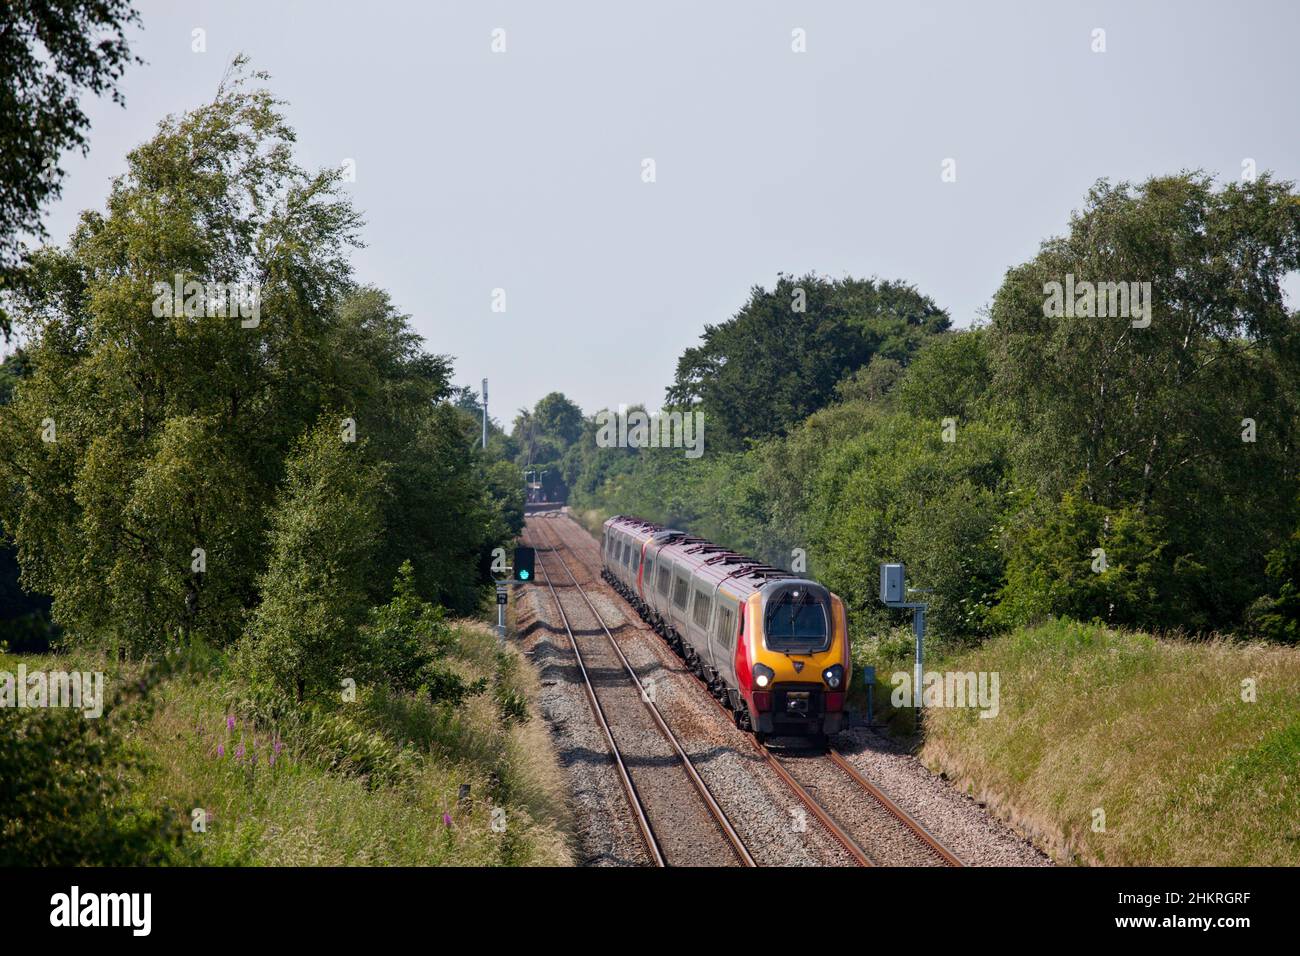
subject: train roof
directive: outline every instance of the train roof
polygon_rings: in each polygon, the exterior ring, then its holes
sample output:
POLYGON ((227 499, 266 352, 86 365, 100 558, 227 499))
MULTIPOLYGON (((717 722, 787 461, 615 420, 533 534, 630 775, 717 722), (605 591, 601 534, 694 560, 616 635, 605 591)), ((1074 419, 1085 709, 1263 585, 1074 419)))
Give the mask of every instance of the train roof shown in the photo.
POLYGON ((760 591, 774 582, 806 583, 815 587, 823 587, 817 582, 802 578, 790 572, 769 565, 696 536, 632 516, 616 515, 604 524, 638 537, 651 539, 662 545, 662 549, 679 555, 699 573, 736 586, 741 590, 760 591))

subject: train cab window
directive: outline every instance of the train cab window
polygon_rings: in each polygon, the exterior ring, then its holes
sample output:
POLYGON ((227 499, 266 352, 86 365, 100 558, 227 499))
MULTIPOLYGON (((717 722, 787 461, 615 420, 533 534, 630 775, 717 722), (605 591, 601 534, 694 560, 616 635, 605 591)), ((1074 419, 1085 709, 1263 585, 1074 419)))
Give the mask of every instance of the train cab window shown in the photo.
POLYGON ((682 611, 686 609, 687 601, 689 590, 686 579, 682 577, 677 577, 674 583, 673 603, 676 608, 682 611))
POLYGON ((692 618, 696 626, 707 630, 712 606, 712 598, 708 592, 700 589, 696 589, 694 602, 692 610, 692 618))
POLYGON ((830 634, 827 601, 823 594, 806 587, 797 587, 781 591, 768 601, 764 619, 764 636, 767 646, 774 650, 786 650, 805 649, 809 651, 825 650, 829 645, 830 634))
POLYGON ((658 589, 661 595, 668 596, 671 576, 671 566, 661 561, 659 568, 658 577, 658 589))

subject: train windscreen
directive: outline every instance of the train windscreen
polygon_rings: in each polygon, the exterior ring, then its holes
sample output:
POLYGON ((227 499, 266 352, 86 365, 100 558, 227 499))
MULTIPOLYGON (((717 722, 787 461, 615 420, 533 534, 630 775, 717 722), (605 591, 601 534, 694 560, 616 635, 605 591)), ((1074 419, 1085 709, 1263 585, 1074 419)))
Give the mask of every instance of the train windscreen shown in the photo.
POLYGON ((823 596, 806 588, 781 591, 769 601, 765 616, 764 636, 767 646, 773 650, 793 651, 798 650, 806 652, 824 650, 829 644, 830 633, 827 603, 823 596))

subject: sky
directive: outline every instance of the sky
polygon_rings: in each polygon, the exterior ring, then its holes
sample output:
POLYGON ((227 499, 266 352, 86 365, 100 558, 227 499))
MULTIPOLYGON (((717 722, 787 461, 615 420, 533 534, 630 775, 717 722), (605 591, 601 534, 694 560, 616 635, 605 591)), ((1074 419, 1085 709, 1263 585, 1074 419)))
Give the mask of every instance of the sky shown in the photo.
POLYGON ((128 151, 151 136, 161 118, 208 102, 236 52, 266 72, 298 135, 298 160, 309 169, 355 162, 356 180, 345 187, 367 222, 353 260, 358 280, 387 290, 434 352, 453 355, 459 385, 490 379, 490 412, 505 422, 549 391, 561 390, 587 411, 639 402, 658 408, 681 352, 783 272, 903 279, 931 297, 962 327, 978 320, 1009 268, 1032 257, 1043 239, 1063 233, 1091 184, 1199 169, 1226 181, 1240 179, 1245 160, 1286 179, 1299 180, 1300 5, 1292 2, 944 3, 758 2, 550 3, 281 0, 148 0, 131 43, 146 64, 132 67, 119 85, 127 106, 89 99, 89 155, 66 155, 64 191, 45 217, 52 242, 65 242, 83 208, 101 208, 128 151), (505 290, 505 312, 492 311, 497 289, 505 290), (204 30, 205 52, 195 52, 195 29, 204 30))

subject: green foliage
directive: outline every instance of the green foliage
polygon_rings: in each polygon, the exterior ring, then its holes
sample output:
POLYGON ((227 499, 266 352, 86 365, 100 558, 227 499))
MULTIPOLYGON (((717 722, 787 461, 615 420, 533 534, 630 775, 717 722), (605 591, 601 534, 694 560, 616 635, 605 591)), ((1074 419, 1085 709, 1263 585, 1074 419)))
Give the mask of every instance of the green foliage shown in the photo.
MULTIPOLYGON (((64 0, 53 4, 42 0, 8 0, 0 9, 0 111, 0 292, 15 279, 15 267, 23 256, 22 235, 46 235, 39 215, 44 204, 60 195, 63 170, 56 165, 66 150, 88 151, 85 132, 90 122, 83 109, 82 93, 109 94, 115 103, 124 102, 115 85, 132 59, 126 39, 126 29, 140 20, 128 0, 64 0)), ((0 333, 9 338, 9 317, 0 307, 0 333)))
POLYGON ((269 539, 270 563, 257 585, 262 596, 251 625, 257 679, 266 679, 297 699, 338 689, 343 678, 357 679, 367 661, 359 631, 371 596, 376 592, 372 560, 381 538, 380 500, 386 489, 382 469, 365 461, 365 442, 343 442, 338 416, 325 416, 299 444, 288 464, 285 485, 273 515, 269 539))
POLYGON ((1273 591, 1261 600, 1254 610, 1253 623, 1260 632, 1271 639, 1292 644, 1300 644, 1300 529, 1297 529, 1283 544, 1268 555, 1266 569, 1273 591))
MULTIPOLYGON (((0 866, 55 866, 141 865, 180 861, 178 850, 187 820, 164 807, 133 801, 131 793, 149 767, 129 745, 129 732, 139 722, 148 718, 153 706, 151 694, 158 682, 177 671, 180 661, 167 661, 155 664, 104 702, 103 715, 91 720, 75 709, 34 709, 0 708, 0 866)), ((68 666, 60 660, 52 669, 68 666)))
POLYGON ((569 453, 590 431, 589 423, 584 421, 580 408, 560 392, 551 392, 537 402, 533 409, 521 408, 515 419, 512 438, 518 450, 514 460, 521 470, 535 472, 529 478, 540 483, 542 492, 549 501, 563 501, 569 496, 569 489, 564 462, 569 453))
POLYGON ((380 682, 397 691, 423 691, 434 702, 458 707, 468 696, 482 691, 486 684, 466 682, 455 672, 441 663, 455 647, 455 636, 444 620, 444 610, 419 598, 412 564, 406 560, 398 571, 391 601, 385 605, 371 609, 369 621, 363 630, 362 637, 366 650, 367 675, 370 680, 380 682))
POLYGON ((771 292, 755 286, 747 303, 733 318, 719 325, 706 325, 702 345, 686 349, 679 360, 674 384, 667 392, 667 404, 677 407, 700 407, 705 414, 714 447, 740 447, 745 440, 779 435, 830 401, 840 380, 878 356, 905 364, 924 338, 949 328, 949 316, 911 286, 900 282, 851 279, 833 280, 810 274, 797 279, 782 273, 771 292))
MULTIPOLYGON (((306 172, 292 161, 293 134, 267 90, 253 88, 240 60, 211 104, 161 123, 157 136, 129 154, 127 172, 114 183, 106 214, 87 212, 69 247, 38 252, 14 305, 31 341, 9 403, 0 407, 0 523, 17 544, 26 588, 52 595, 54 619, 78 642, 116 645, 136 655, 196 636, 221 647, 237 639, 258 602, 268 559, 265 544, 293 448, 328 409, 346 409, 366 446, 365 459, 384 470, 387 493, 365 504, 379 523, 357 583, 361 611, 382 599, 401 562, 411 559, 422 596, 464 613, 479 605, 482 557, 522 525, 522 490, 503 478, 493 459, 472 452, 478 433, 452 403, 450 359, 423 351, 421 340, 382 290, 355 286, 345 255, 361 222, 339 190, 338 171, 306 172), (169 294, 155 295, 156 281, 170 288, 177 274, 187 281, 255 282, 260 289, 260 317, 251 325, 237 317, 173 314, 169 294)), ((350 618, 322 609, 312 626, 327 634, 350 618)))
POLYGON ((997 617, 1008 625, 1028 623, 1052 616, 1105 623, 1161 621, 1169 618, 1167 568, 1162 555, 1165 540, 1157 522, 1131 505, 1114 511, 1088 502, 1080 487, 1037 514, 1032 508, 1007 528, 1006 545, 1008 553, 1007 577, 997 617))
POLYGON ((1290 184, 1267 177, 1218 189, 1205 175, 1185 174, 1148 180, 1140 186, 1097 184, 1065 236, 1047 241, 1033 260, 1011 270, 993 302, 988 337, 994 375, 991 389, 1016 432, 1018 482, 1044 499, 1057 500, 1082 476, 1080 492, 1087 502, 1117 512, 1129 506, 1153 521, 1167 538, 1159 558, 1173 591, 1165 596, 1170 614, 1161 625, 1200 628, 1233 627, 1265 586, 1264 556, 1290 532, 1300 436, 1300 320, 1286 308, 1281 279, 1300 266, 1300 201, 1290 184), (1151 283, 1150 326, 1134 328, 1124 315, 1045 316, 1048 282, 1063 282, 1069 273, 1078 281, 1151 283), (1247 418, 1256 423, 1255 441, 1243 441, 1247 418))

